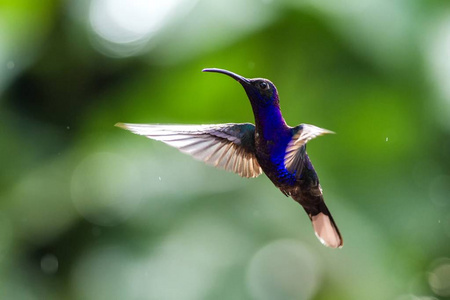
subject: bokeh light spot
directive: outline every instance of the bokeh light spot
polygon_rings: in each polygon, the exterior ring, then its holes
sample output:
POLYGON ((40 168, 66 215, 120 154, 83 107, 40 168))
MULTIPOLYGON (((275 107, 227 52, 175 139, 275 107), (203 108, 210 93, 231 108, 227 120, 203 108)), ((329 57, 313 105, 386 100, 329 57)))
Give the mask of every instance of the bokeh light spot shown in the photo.
POLYGON ((137 266, 134 259, 127 250, 121 247, 110 246, 102 248, 90 250, 81 257, 72 274, 72 284, 77 294, 79 299, 137 299, 133 291, 133 283, 130 278, 133 273, 133 269, 137 266))
POLYGON ((430 80, 431 83, 435 88, 441 101, 437 107, 437 113, 441 118, 439 119, 446 128, 450 130, 450 124, 448 116, 450 112, 450 86, 448 83, 448 79, 450 75, 450 24, 450 15, 448 14, 438 18, 434 18, 438 21, 434 21, 429 32, 426 32, 424 44, 426 48, 425 53, 428 65, 430 80))
POLYGON ((430 184, 429 190, 430 196, 431 201, 436 205, 440 207, 443 207, 449 205, 448 196, 449 194, 450 196, 450 176, 446 175, 441 175, 434 179, 430 184))
POLYGON ((112 54, 119 56, 127 56, 137 54, 151 37, 166 24, 170 15, 174 10, 183 0, 168 0, 164 1, 152 0, 136 0, 132 1, 120 0, 111 0, 107 1, 99 0, 92 0, 90 7, 89 19, 92 29, 96 35, 102 39, 99 41, 103 49, 112 54))
POLYGON ((272 243, 264 247, 257 252, 251 260, 248 270, 247 279, 247 284, 251 294, 256 299, 310 299, 315 293, 320 281, 319 271, 317 267, 316 258, 302 243, 294 240, 280 240, 272 243))
POLYGON ((11 70, 12 69, 15 67, 15 63, 12 61, 10 61, 6 63, 6 65, 7 69, 11 70))
POLYGON ((440 261, 433 269, 429 274, 428 278, 429 284, 434 293, 440 296, 450 296, 450 259, 447 258, 440 261))
POLYGON ((90 156, 80 163, 78 167, 74 171, 71 184, 72 199, 79 213, 86 219, 96 225, 109 226, 113 226, 124 221, 130 217, 140 202, 142 196, 141 187, 141 182, 139 174, 135 167, 129 162, 120 156, 108 153, 98 153, 90 156))
POLYGON ((90 13, 90 19, 93 30, 100 36, 105 39, 115 43, 129 43, 143 38, 159 29, 164 20, 171 10, 180 0, 154 1, 156 0, 136 0, 132 1, 120 0, 113 0, 107 1, 99 0, 95 0, 91 2, 90 13))
POLYGON ((40 262, 41 268, 41 269, 44 273, 49 275, 54 274, 58 271, 59 264, 58 260, 56 256, 52 254, 47 254, 42 257, 40 262))

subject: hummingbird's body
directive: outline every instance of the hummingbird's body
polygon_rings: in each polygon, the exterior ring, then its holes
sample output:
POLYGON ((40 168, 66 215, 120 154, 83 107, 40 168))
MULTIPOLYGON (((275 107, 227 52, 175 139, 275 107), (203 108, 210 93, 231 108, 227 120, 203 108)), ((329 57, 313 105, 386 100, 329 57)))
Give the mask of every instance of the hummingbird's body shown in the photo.
POLYGON ((260 165, 264 172, 278 188, 282 189, 283 192, 289 188, 295 185, 296 181, 295 175, 287 170, 284 164, 284 160, 286 148, 293 135, 293 129, 286 125, 281 128, 273 129, 275 128, 256 127, 255 132, 255 155, 260 165))
POLYGON ((255 125, 247 123, 239 124, 193 125, 173 125, 127 124, 119 123, 115 125, 141 135, 164 142, 207 163, 239 174, 244 177, 255 177, 264 172, 268 177, 286 196, 290 196, 303 207, 311 220, 316 234, 323 244, 332 248, 342 247, 343 241, 331 215, 324 202, 322 192, 317 175, 306 152, 306 143, 314 137, 332 132, 312 125, 302 124, 295 127, 288 126, 282 116, 279 104, 278 94, 275 87, 269 80, 257 78, 253 79, 248 79, 228 71, 219 69, 206 69, 202 71, 222 73, 231 77, 241 83, 247 94, 251 104, 255 118, 255 125))

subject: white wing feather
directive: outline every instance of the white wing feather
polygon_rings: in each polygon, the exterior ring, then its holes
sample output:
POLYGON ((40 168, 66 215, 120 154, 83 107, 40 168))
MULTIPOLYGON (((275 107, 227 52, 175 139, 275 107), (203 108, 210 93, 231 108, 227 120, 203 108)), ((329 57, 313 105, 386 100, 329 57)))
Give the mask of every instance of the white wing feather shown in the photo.
POLYGON ((306 143, 312 139, 325 134, 334 134, 334 132, 326 129, 320 128, 316 126, 307 124, 301 124, 302 128, 293 136, 286 149, 286 153, 285 155, 284 162, 286 169, 292 172, 298 167, 300 156, 299 152, 302 146, 306 145, 306 143))
POLYGON ((228 124, 206 125, 170 125, 148 124, 135 124, 117 123, 116 126, 130 131, 136 134, 145 136, 151 139, 161 141, 180 150, 182 152, 190 155, 210 165, 236 173, 243 177, 257 177, 263 172, 257 161, 255 155, 242 145, 242 141, 239 135, 243 135, 245 129, 251 124, 228 124))

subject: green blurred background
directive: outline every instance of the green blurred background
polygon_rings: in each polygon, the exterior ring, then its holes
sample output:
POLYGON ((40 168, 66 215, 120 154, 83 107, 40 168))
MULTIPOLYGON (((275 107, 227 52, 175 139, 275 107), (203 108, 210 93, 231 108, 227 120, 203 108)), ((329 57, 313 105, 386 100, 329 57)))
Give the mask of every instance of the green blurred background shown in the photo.
POLYGON ((0 12, 0 299, 384 299, 411 300, 450 299, 450 5, 449 1, 335 0, 215 0, 76 0, 58 1, 0 0, 0 12), (206 123, 253 122, 253 115, 242 87, 223 75, 200 73, 204 67, 226 68, 247 77, 266 77, 278 85, 284 117, 289 124, 309 123, 338 132, 309 142, 308 151, 320 177, 327 203, 345 239, 341 250, 326 249, 316 239, 309 221, 300 206, 280 193, 264 175, 252 180, 209 167, 165 145, 113 127, 116 122, 201 124, 206 123))

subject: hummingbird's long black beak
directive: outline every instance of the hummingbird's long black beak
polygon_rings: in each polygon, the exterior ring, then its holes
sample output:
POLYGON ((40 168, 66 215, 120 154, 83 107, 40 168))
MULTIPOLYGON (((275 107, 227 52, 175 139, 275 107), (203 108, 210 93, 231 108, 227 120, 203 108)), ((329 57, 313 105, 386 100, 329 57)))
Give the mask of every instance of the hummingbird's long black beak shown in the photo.
POLYGON ((229 76, 236 80, 242 84, 250 84, 250 80, 244 77, 230 71, 222 69, 214 68, 206 68, 201 71, 206 72, 210 72, 221 73, 229 76))

